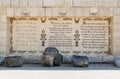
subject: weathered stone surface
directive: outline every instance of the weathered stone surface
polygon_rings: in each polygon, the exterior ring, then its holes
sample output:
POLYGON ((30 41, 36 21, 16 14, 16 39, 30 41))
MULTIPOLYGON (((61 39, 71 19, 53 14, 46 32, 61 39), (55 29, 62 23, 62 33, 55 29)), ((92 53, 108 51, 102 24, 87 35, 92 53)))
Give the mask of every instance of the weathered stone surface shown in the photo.
POLYGON ((63 57, 62 63, 67 64, 73 63, 72 62, 72 56, 68 55, 66 56, 65 54, 63 57))
POLYGON ((0 58, 0 65, 1 67, 4 63, 4 58, 0 58))
POLYGON ((120 57, 118 58, 119 57, 115 57, 114 62, 114 63, 116 67, 120 67, 120 57))
POLYGON ((56 54, 54 58, 54 66, 60 66, 62 62, 63 56, 60 54, 56 54))
POLYGON ((54 57, 49 55, 44 55, 42 65, 45 66, 49 66, 49 67, 53 66, 53 61, 54 57))
POLYGON ((5 66, 10 67, 18 67, 23 66, 24 63, 22 57, 20 56, 7 56, 9 57, 5 57, 5 66))
POLYGON ((88 66, 88 57, 86 56, 81 56, 73 55, 73 56, 72 60, 73 66, 78 67, 84 67, 88 66))
POLYGON ((59 53, 59 50, 57 48, 51 47, 47 47, 44 52, 44 55, 49 55, 53 56, 59 53))
POLYGON ((49 47, 47 48, 46 48, 43 54, 43 63, 42 61, 43 66, 60 66, 60 65, 62 62, 63 56, 60 54, 58 49, 53 47, 49 47))

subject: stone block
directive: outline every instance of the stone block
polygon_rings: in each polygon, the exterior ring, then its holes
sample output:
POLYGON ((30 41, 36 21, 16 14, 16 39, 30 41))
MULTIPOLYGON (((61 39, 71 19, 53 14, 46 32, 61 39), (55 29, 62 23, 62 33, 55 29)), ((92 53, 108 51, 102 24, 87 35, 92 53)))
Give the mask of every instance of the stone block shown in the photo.
POLYGON ((2 0, 3 2, 2 1, 3 6, 10 6, 11 0, 2 0))
POLYGON ((90 8, 81 8, 81 16, 89 16, 90 14, 90 8))
POLYGON ((94 0, 94 5, 97 6, 102 6, 103 2, 103 0, 94 0))
POLYGON ((119 15, 120 17, 120 7, 116 7, 118 8, 114 8, 114 15, 118 16, 119 15))
POLYGON ((20 6, 19 8, 15 8, 15 14, 14 12, 15 16, 21 16, 22 14, 22 10, 20 6))
POLYGON ((62 63, 67 64, 73 63, 72 62, 72 56, 70 55, 63 55, 63 58, 62 63))
POLYGON ((7 33, 6 32, 8 31, 5 31, 1 30, 0 33, 0 37, 6 37, 7 33))
POLYGON ((94 4, 94 0, 73 0, 73 6, 79 7, 80 6, 93 6, 94 4))
POLYGON ((2 53, 6 52, 6 47, 8 47, 4 45, 0 45, 0 53, 2 53))
POLYGON ((2 0, 0 0, 0 6, 2 6, 2 0))
POLYGON ((77 16, 81 16, 81 8, 74 8, 74 15, 77 16))
POLYGON ((4 58, 0 58, 0 66, 4 65, 4 58))
POLYGON ((19 6, 19 1, 17 0, 11 0, 11 6, 19 6))
POLYGON ((29 2, 29 6, 33 6, 31 7, 35 6, 33 7, 38 6, 42 6, 42 0, 28 0, 29 2))
POLYGON ((53 64, 54 56, 46 55, 44 55, 42 65, 45 66, 49 66, 49 67, 53 66, 53 64))
POLYGON ((98 15, 101 16, 113 16, 113 8, 107 7, 101 7, 99 8, 98 9, 98 15))
MULTIPOLYGON (((25 64, 40 64, 43 58, 43 57, 44 56, 39 53, 26 53, 22 54, 22 56, 24 60, 25 64)), ((17 53, 16 54, 17 56, 17 53)))
POLYGON ((20 0, 20 6, 28 6, 28 1, 26 0, 20 0))
POLYGON ((45 55, 56 56, 54 55, 59 54, 59 50, 57 48, 51 47, 47 47, 44 52, 43 54, 45 55))
POLYGON ((30 10, 30 16, 38 16, 38 8, 34 7, 31 7, 30 10))
POLYGON ((46 7, 51 7, 55 6, 55 0, 43 0, 43 6, 46 7))
POLYGON ((23 66, 24 62, 23 58, 20 56, 7 56, 9 57, 5 57, 5 66, 10 67, 18 67, 23 66))
POLYGON ((118 2, 117 4, 117 0, 103 0, 103 6, 108 7, 112 7, 117 6, 118 2))
POLYGON ((47 47, 44 52, 43 55, 43 61, 42 62, 43 66, 60 66, 62 62, 63 56, 60 54, 58 49, 53 47, 47 47))
POLYGON ((45 8, 40 7, 39 9, 38 7, 38 16, 45 16, 45 8))
POLYGON ((120 57, 115 57, 114 62, 114 63, 116 67, 120 67, 120 57))
POLYGON ((7 16, 10 17, 14 16, 14 9, 12 8, 7 8, 7 16))
POLYGON ((72 6, 73 4, 73 0, 64 0, 65 2, 65 6, 72 6))
POLYGON ((60 66, 62 63, 63 56, 60 54, 56 54, 54 58, 54 66, 60 66))
POLYGON ((67 14, 65 15, 70 16, 74 16, 74 8, 71 7, 67 7, 67 14))
POLYGON ((56 6, 64 6, 65 4, 64 0, 56 0, 56 6))
POLYGON ((46 12, 45 10, 46 14, 45 12, 46 16, 53 16, 53 8, 46 8, 46 12))
POLYGON ((89 60, 87 56, 81 56, 73 55, 72 61, 73 65, 73 66, 78 67, 84 67, 88 66, 89 63, 88 62, 89 60))

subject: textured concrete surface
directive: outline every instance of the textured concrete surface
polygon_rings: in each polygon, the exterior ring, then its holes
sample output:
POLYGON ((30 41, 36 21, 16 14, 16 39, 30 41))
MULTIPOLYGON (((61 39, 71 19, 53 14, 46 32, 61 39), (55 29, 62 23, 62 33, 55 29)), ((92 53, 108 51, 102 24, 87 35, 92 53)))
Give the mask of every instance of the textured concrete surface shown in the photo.
POLYGON ((74 67, 70 64, 62 64, 61 66, 51 67, 44 67, 40 64, 26 64, 22 67, 0 67, 0 70, 75 70, 79 71, 84 70, 120 70, 120 68, 118 68, 115 66, 113 65, 115 64, 109 63, 92 63, 91 65, 90 63, 88 67, 74 67))

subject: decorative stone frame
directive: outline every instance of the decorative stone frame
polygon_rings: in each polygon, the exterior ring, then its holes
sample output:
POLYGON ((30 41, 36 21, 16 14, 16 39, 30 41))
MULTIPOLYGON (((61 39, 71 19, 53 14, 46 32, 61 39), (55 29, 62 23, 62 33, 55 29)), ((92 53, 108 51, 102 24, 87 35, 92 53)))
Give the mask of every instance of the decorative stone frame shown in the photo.
MULTIPOLYGON (((104 16, 106 17, 102 16, 102 17, 95 16, 87 16, 83 17, 9 17, 7 18, 8 24, 8 30, 9 28, 8 32, 9 36, 8 34, 8 39, 9 43, 8 41, 9 45, 8 43, 9 50, 8 48, 9 52, 10 53, 17 52, 13 50, 12 49, 12 28, 13 28, 12 24, 14 20, 41 20, 41 21, 43 24, 46 20, 47 19, 51 20, 49 19, 53 20, 51 19, 57 19, 61 18, 65 20, 74 19, 75 23, 78 23, 80 19, 87 20, 104 20, 108 21, 109 27, 108 25, 109 32, 108 30, 109 37, 108 35, 109 41, 109 46, 108 49, 110 50, 104 53, 111 54, 112 54, 113 50, 113 30, 112 32, 113 28, 113 17, 109 16, 111 17, 104 16)), ((24 53, 27 51, 16 51, 20 53, 24 53)), ((37 51, 30 51, 28 52, 34 53, 37 51)), ((85 52, 87 52, 86 50, 85 52)))

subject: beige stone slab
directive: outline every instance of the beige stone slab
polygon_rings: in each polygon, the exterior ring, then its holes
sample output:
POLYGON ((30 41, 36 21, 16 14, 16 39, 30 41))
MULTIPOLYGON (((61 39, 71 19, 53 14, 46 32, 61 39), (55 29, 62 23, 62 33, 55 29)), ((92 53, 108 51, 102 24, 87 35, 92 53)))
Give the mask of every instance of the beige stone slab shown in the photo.
POLYGON ((7 13, 7 8, 5 7, 0 7, 0 15, 6 15, 7 13))
POLYGON ((22 7, 21 10, 22 16, 28 16, 30 11, 30 7, 22 7))
POLYGON ((38 16, 45 16, 45 8, 41 7, 39 8, 38 9, 38 16))
POLYGON ((56 6, 64 6, 65 4, 65 0, 56 0, 56 6))
POLYGON ((42 5, 42 0, 28 0, 29 2, 29 6, 35 6, 33 7, 38 6, 42 6, 43 4, 42 5))
POLYGON ((46 7, 50 7, 55 6, 55 0, 43 0, 43 6, 46 7))
POLYGON ((15 8, 14 11, 15 12, 14 15, 17 16, 21 16, 23 14, 21 13, 22 11, 20 6, 19 8, 15 8))
POLYGON ((102 6, 103 4, 103 0, 94 0, 94 5, 97 6, 102 6))
POLYGON ((3 1, 2 5, 3 3, 3 6, 10 6, 10 2, 11 4, 10 0, 1 0, 3 1))
POLYGON ((53 8, 46 8, 45 15, 46 16, 53 16, 53 14, 52 11, 53 13, 53 8))
POLYGON ((118 8, 114 8, 114 15, 120 15, 120 7, 116 7, 118 8))
POLYGON ((2 6, 2 0, 0 0, 0 6, 2 6))
POLYGON ((89 16, 90 14, 90 8, 81 8, 81 16, 89 16))
POLYGON ((6 37, 8 35, 6 33, 8 32, 4 31, 1 30, 0 33, 0 37, 6 37))
POLYGON ((94 0, 73 0, 73 6, 93 6, 94 4, 94 0))
MULTIPOLYGON (((0 30, 5 30, 3 31, 7 30, 7 26, 6 23, 0 22, 0 30)), ((0 19, 1 21, 1 17, 0 19)))
POLYGON ((120 15, 114 15, 114 18, 113 19, 115 23, 120 23, 120 15))
POLYGON ((90 7, 90 14, 97 14, 98 12, 98 8, 96 7, 90 7))
POLYGON ((6 19, 7 15, 1 15, 1 22, 2 22, 6 23, 7 21, 7 17, 6 19))
POLYGON ((120 0, 118 0, 118 6, 120 6, 120 0))
POLYGON ((120 34, 118 32, 116 33, 116 31, 119 31, 120 29, 120 22, 114 22, 113 27, 114 25, 113 30, 115 33, 114 34, 120 34))
POLYGON ((38 8, 36 7, 31 7, 30 10, 30 16, 38 16, 38 8))
POLYGON ((81 8, 74 8, 74 15, 77 16, 81 16, 81 8))
POLYGON ((103 6, 108 7, 110 7, 117 6, 118 2, 117 4, 117 0, 103 0, 103 6))
POLYGON ((19 1, 17 0, 11 0, 11 6, 19 6, 19 1))
POLYGON ((10 17, 14 16, 14 8, 7 8, 7 16, 10 17))
POLYGON ((74 16, 75 15, 74 10, 75 9, 71 7, 67 7, 67 14, 65 15, 70 16, 74 16))
POLYGON ((101 16, 113 16, 113 8, 107 7, 101 7, 99 8, 98 9, 98 15, 101 16))
POLYGON ((73 0, 65 0, 65 6, 73 6, 73 0))
POLYGON ((0 46, 0 54, 3 54, 4 53, 5 55, 6 51, 6 46, 2 46, 4 45, 0 46))
POLYGON ((45 12, 46 15, 44 16, 58 16, 59 14, 59 8, 45 8, 46 11, 45 12))
POLYGON ((28 6, 28 1, 26 0, 20 0, 20 6, 28 6))
POLYGON ((58 10, 58 14, 61 16, 65 16, 67 13, 67 7, 59 7, 58 10))

